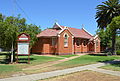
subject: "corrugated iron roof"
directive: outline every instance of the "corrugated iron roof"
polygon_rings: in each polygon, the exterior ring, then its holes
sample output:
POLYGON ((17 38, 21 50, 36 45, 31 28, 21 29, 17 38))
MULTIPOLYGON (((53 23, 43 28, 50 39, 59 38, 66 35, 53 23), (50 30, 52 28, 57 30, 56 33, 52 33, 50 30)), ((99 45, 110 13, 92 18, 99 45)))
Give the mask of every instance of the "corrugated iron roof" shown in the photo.
MULTIPOLYGON (((80 29, 68 27, 69 31, 75 36, 73 37, 80 38, 84 38, 89 39, 93 37, 93 36, 88 33, 88 32, 83 29, 80 29)), ((39 34, 38 33, 37 37, 48 37, 57 36, 58 34, 61 30, 59 30, 52 28, 54 29, 47 29, 43 31, 39 34)), ((61 26, 63 28, 66 26, 61 26)))
POLYGON ((61 30, 51 29, 47 29, 43 31, 36 36, 39 37, 46 37, 57 36, 57 33, 61 30))

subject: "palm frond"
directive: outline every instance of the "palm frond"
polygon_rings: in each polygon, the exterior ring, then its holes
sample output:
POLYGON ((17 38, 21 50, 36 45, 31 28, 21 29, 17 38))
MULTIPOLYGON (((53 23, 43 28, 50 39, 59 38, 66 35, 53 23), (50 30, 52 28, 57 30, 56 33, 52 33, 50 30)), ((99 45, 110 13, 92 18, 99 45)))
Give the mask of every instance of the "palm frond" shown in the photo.
POLYGON ((96 8, 97 10, 95 19, 97 19, 98 26, 99 28, 103 28, 107 27, 108 23, 109 25, 112 20, 112 18, 116 17, 114 16, 119 16, 120 14, 120 7, 119 0, 109 0, 101 3, 104 3, 102 5, 98 5, 96 8))

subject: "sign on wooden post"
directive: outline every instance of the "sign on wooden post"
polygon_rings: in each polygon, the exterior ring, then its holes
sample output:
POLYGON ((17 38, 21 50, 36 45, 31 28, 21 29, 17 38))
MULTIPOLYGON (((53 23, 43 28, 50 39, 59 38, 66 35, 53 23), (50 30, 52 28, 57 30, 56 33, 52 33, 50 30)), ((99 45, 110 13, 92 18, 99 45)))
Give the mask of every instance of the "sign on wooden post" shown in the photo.
POLYGON ((17 50, 17 63, 18 61, 18 56, 20 55, 24 56, 28 56, 28 63, 30 63, 30 57, 29 59, 30 51, 29 45, 30 37, 29 35, 25 33, 22 33, 18 35, 18 39, 17 50))

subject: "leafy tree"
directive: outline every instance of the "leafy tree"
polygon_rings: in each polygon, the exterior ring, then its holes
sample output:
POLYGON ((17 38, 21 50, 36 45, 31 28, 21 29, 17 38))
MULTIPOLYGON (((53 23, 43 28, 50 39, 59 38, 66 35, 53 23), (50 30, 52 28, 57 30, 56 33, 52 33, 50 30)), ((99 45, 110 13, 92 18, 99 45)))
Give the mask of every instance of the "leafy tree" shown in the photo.
POLYGON ((36 35, 41 32, 40 27, 35 26, 37 25, 29 24, 31 25, 27 25, 26 30, 24 32, 30 35, 31 39, 30 37, 30 47, 32 47, 32 46, 35 42, 37 40, 36 35))
POLYGON ((119 32, 120 30, 120 16, 116 16, 118 17, 114 17, 112 20, 112 21, 109 26, 111 29, 112 30, 116 29, 116 33, 115 31, 116 34, 120 34, 119 32))
POLYGON ((110 40, 112 39, 111 36, 111 32, 109 27, 108 26, 105 30, 103 29, 98 29, 96 32, 96 34, 100 37, 101 41, 101 46, 105 48, 108 47, 109 47, 110 40))
MULTIPOLYGON (((105 48, 107 47, 110 48, 112 47, 112 38, 111 37, 112 33, 110 27, 108 27, 104 30, 105 29, 98 29, 96 32, 96 34, 100 37, 101 41, 101 46, 105 48)), ((120 36, 117 32, 116 41, 116 50, 120 50, 120 36)), ((104 51, 104 50, 103 49, 103 51, 104 51)))
POLYGON ((26 23, 26 19, 24 18, 20 18, 20 16, 16 17, 10 16, 7 17, 2 15, 1 13, 0 16, 0 47, 1 47, 6 50, 9 50, 10 51, 13 46, 14 51, 16 49, 16 45, 17 41, 16 42, 18 34, 25 32, 25 33, 29 34, 31 38, 30 45, 32 46, 36 40, 37 40, 36 35, 41 32, 41 31, 40 27, 38 27, 35 25, 29 24, 31 25, 27 24, 26 23))
POLYGON ((112 21, 109 26, 110 26, 111 30, 117 29, 116 30, 115 34, 117 34, 116 41, 116 45, 117 51, 119 49, 120 51, 119 47, 120 49, 120 32, 119 34, 120 30, 120 16, 116 16, 118 17, 114 17, 112 20, 112 21))
POLYGON ((3 27, 4 22, 3 24, 3 22, 4 18, 2 14, 0 14, 0 43, 0 47, 2 47, 2 40, 1 42, 2 38, 1 37, 5 36, 3 34, 3 33, 5 30, 3 27))
POLYGON ((20 18, 19 16, 17 17, 10 16, 8 17, 4 17, 1 13, 0 15, 0 46, 5 49, 7 50, 11 50, 12 45, 12 41, 13 43, 14 49, 16 49, 16 42, 18 34, 23 33, 24 32, 29 34, 31 38, 30 45, 33 45, 36 39, 37 39, 36 36, 40 31, 41 33, 41 31, 40 27, 38 27, 35 25, 29 24, 31 25, 27 24, 26 23, 26 19, 24 18, 20 18))
POLYGON ((116 38, 116 50, 120 50, 120 37, 119 34, 116 38))
MULTIPOLYGON (((95 8, 97 9, 96 16, 97 21, 98 25, 98 27, 103 29, 107 27, 111 22, 113 18, 120 15, 120 7, 119 0, 109 0, 101 3, 104 3, 101 5, 99 5, 95 8)), ((115 50, 115 46, 116 44, 115 45, 116 33, 115 35, 116 30, 117 29, 113 28, 112 33, 112 54, 116 54, 115 50)))

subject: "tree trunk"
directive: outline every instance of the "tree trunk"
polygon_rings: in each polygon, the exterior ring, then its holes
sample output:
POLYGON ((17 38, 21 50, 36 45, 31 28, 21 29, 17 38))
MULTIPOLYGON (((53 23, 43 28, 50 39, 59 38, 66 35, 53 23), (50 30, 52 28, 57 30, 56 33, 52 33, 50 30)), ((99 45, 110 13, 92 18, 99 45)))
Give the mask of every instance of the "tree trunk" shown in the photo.
POLYGON ((12 44, 11 53, 11 63, 13 63, 13 42, 12 40, 12 44))
POLYGON ((112 55, 116 55, 116 30, 117 29, 113 30, 112 41, 112 55))

